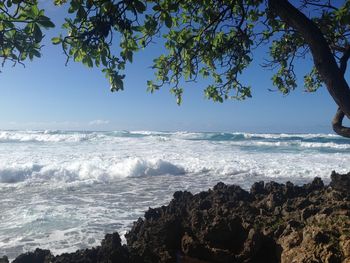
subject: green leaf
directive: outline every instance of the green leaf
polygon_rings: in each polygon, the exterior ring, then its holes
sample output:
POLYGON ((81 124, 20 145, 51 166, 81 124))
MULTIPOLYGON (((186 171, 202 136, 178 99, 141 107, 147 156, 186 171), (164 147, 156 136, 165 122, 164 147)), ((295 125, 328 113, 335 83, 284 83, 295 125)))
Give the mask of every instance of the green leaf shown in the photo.
POLYGON ((41 53, 37 50, 33 49, 35 50, 32 50, 33 55, 39 58, 41 57, 41 53))
POLYGON ((91 58, 92 57, 87 57, 87 66, 91 68, 93 67, 93 62, 91 58))
POLYGON ((72 6, 70 6, 68 10, 68 13, 74 13, 76 9, 72 6))
POLYGON ((127 51, 126 54, 126 59, 130 61, 128 62, 131 62, 132 64, 133 58, 133 52, 131 51, 127 51))
POLYGON ((22 59, 22 61, 26 59, 27 58, 27 54, 28 53, 25 52, 21 53, 20 58, 21 61, 22 59))
POLYGON ((169 28, 173 27, 172 26, 172 17, 167 13, 165 13, 164 22, 165 20, 165 25, 169 28))
POLYGON ((156 5, 151 8, 155 11, 160 11, 161 10, 161 6, 160 5, 156 5))
POLYGON ((143 13, 146 9, 146 5, 140 1, 135 1, 134 4, 135 8, 138 13, 143 13))
POLYGON ((108 64, 107 61, 107 57, 105 55, 101 55, 101 59, 102 63, 106 68, 108 64))
POLYGON ((93 67, 93 63, 91 58, 89 57, 91 56, 85 56, 82 60, 83 64, 90 68, 93 67))
POLYGON ((32 5, 31 10, 31 12, 36 18, 39 14, 40 10, 39 10, 37 5, 32 5))
POLYGON ((87 14, 85 10, 82 6, 80 6, 77 13, 77 18, 80 20, 85 19, 87 16, 87 14))
POLYGON ((177 2, 175 3, 171 3, 169 6, 169 10, 172 11, 177 11, 179 7, 179 3, 177 2))
POLYGON ((51 40, 54 45, 57 45, 61 43, 62 41, 60 37, 53 37, 51 40))
POLYGON ((50 20, 50 19, 46 17, 42 17, 39 21, 38 19, 38 24, 39 24, 45 28, 54 28, 55 26, 55 24, 51 21, 50 20))
POLYGON ((33 31, 34 38, 36 42, 40 42, 41 41, 43 37, 42 32, 39 26, 37 25, 39 24, 34 24, 33 31))

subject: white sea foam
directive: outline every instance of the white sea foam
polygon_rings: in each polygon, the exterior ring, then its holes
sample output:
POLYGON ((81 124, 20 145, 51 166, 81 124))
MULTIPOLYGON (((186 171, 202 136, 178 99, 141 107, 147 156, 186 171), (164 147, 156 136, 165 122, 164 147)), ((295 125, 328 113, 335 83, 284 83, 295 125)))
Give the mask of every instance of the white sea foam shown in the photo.
POLYGON ((20 165, 18 166, 14 165, 2 167, 0 167, 0 183, 15 183, 19 182, 24 181, 32 176, 33 173, 40 171, 42 167, 39 165, 31 164, 33 165, 20 165))
MULTIPOLYGON (((0 140, 8 142, 0 153, 0 183, 14 183, 26 181, 51 181, 72 183, 76 181, 93 182, 108 182, 120 178, 165 175, 176 175, 188 173, 197 174, 207 170, 220 174, 237 174, 246 171, 270 176, 277 174, 273 170, 280 169, 292 175, 295 171, 289 171, 286 166, 295 155, 304 149, 313 150, 306 159, 318 157, 324 159, 324 154, 318 150, 326 149, 335 151, 350 149, 350 143, 337 143, 338 136, 329 135, 249 134, 244 134, 245 140, 230 139, 229 134, 221 133, 198 133, 178 132, 174 133, 141 131, 131 132, 114 132, 102 133, 92 132, 88 133, 53 131, 1 131, 0 140), (272 162, 276 158, 283 158, 285 162, 281 169, 281 164, 272 162), (304 141, 298 138, 314 139, 312 141, 304 141), (284 153, 278 153, 280 148, 284 149, 284 153), (142 135, 145 137, 134 137, 134 135, 142 135), (26 142, 23 146, 17 142, 26 142), (329 141, 333 136, 337 139, 329 141), (316 142, 314 138, 322 138, 316 142), (250 136, 255 139, 246 139, 250 136), (256 161, 257 157, 262 161, 256 161), (57 141, 61 143, 56 146, 57 141), (322 142, 326 137, 327 141, 322 142), (290 154, 286 154, 286 149, 290 154), (263 168, 268 165, 268 169, 263 168)), ((330 165, 337 166, 338 156, 332 155, 330 165)), ((301 172, 310 168, 307 162, 301 172)), ((242 133, 232 133, 236 136, 242 133)))
POLYGON ((235 142, 231 143, 238 146, 253 146, 257 147, 261 146, 272 147, 288 147, 292 150, 295 150, 296 148, 313 149, 311 148, 328 149, 339 150, 346 149, 350 149, 350 144, 339 144, 331 142, 303 142, 299 140, 295 140, 291 141, 253 141, 235 142))
POLYGON ((335 134, 286 134, 282 133, 276 134, 253 133, 232 133, 237 135, 239 134, 243 134, 245 138, 251 139, 252 138, 271 139, 276 139, 295 138, 297 137, 305 139, 309 139, 316 138, 314 139, 321 138, 330 138, 332 139, 341 138, 341 137, 335 134))
POLYGON ((337 144, 332 142, 328 143, 310 142, 301 142, 300 145, 301 147, 308 148, 322 148, 339 149, 350 149, 350 144, 337 144))
POLYGON ((254 181, 261 180, 291 181, 298 184, 308 182, 315 176, 320 176, 326 181, 331 171, 349 172, 350 143, 338 136, 325 134, 271 134, 217 133, 126 131, 104 132, 69 132, 49 131, 0 131, 0 196, 1 200, 0 231, 0 252, 7 254, 12 258, 21 253, 38 247, 49 248, 55 253, 60 253, 97 245, 106 233, 116 231, 125 232, 136 219, 148 208, 165 204, 176 190, 188 190, 194 192, 207 189, 220 181, 238 184, 247 189, 254 181))
POLYGON ((160 159, 156 160, 146 160, 135 158, 131 159, 128 159, 111 167, 111 172, 121 177, 123 176, 127 177, 131 176, 132 177, 146 176, 169 175, 179 175, 185 173, 185 169, 180 166, 175 165, 167 161, 161 160, 160 159))
POLYGON ((78 134, 80 133, 65 134, 57 132, 50 132, 46 131, 42 132, 20 132, 2 131, 0 134, 0 142, 78 142, 95 139, 97 135, 95 133, 91 134, 78 134))
POLYGON ((112 140, 119 137, 124 138, 131 138, 140 136, 141 137, 155 137, 170 138, 182 140, 207 140, 240 141, 240 137, 247 140, 260 140, 271 139, 276 140, 293 139, 297 140, 320 139, 324 139, 335 140, 343 138, 333 134, 266 134, 234 133, 213 133, 177 132, 172 133, 170 132, 136 131, 93 132, 65 132, 57 130, 47 130, 43 131, 0 131, 0 142, 75 142, 103 140, 114 141, 112 140))
POLYGON ((25 181, 46 182, 50 181, 71 183, 76 181, 105 182, 109 182, 119 178, 166 175, 181 175, 186 173, 185 169, 182 166, 173 164, 165 160, 157 159, 146 160, 138 158, 129 158, 119 162, 99 163, 96 161, 91 161, 54 164, 41 165, 37 164, 15 165, 0 167, 0 183, 16 183, 25 181))

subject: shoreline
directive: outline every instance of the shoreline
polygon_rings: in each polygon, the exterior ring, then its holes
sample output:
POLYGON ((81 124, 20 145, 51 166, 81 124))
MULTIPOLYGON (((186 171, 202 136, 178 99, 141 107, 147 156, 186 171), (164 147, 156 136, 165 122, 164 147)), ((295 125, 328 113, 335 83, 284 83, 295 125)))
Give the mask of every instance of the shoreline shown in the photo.
MULTIPOLYGON (((219 183, 211 189, 194 195, 188 192, 175 191, 173 200, 168 205, 146 211, 143 219, 139 218, 126 235, 127 245, 121 245, 119 233, 108 234, 98 247, 54 256, 47 250, 37 249, 33 252, 21 254, 12 262, 21 263, 102 262, 220 262, 288 262, 330 262, 350 262, 350 173, 342 175, 332 172, 330 184, 325 186, 321 179, 316 177, 312 182, 301 186, 296 186, 289 182, 285 184, 257 182, 253 184, 249 192, 238 186, 219 183)), ((0 263, 7 263, 6 257, 2 257, 0 263)))

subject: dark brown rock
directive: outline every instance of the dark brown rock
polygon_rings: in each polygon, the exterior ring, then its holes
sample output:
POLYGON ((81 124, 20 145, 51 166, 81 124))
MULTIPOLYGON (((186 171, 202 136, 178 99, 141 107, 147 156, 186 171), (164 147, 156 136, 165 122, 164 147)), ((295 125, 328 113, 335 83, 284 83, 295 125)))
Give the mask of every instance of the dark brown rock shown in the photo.
POLYGON ((331 175, 331 181, 330 185, 333 189, 346 193, 350 194, 350 173, 346 174, 339 174, 334 171, 333 171, 331 175))
POLYGON ((309 184, 304 185, 304 187, 303 188, 307 190, 309 192, 320 190, 322 190, 324 188, 324 184, 321 178, 317 177, 315 177, 313 181, 309 184))
POLYGON ((265 186, 264 181, 259 181, 261 182, 257 182, 253 184, 250 190, 250 193, 255 196, 256 195, 264 195, 268 192, 265 189, 264 184, 265 186))
POLYGON ((16 258, 13 262, 14 263, 49 263, 50 261, 53 257, 50 251, 48 250, 43 250, 38 248, 33 252, 29 252, 21 255, 16 258))
MULTIPOLYGON (((320 178, 316 178, 310 183, 303 186, 297 186, 289 182, 282 184, 271 182, 266 183, 262 182, 255 183, 248 192, 237 186, 219 183, 210 190, 193 195, 185 191, 175 192, 173 200, 166 206, 155 208, 149 208, 144 217, 137 220, 130 231, 126 234, 127 244, 122 247, 118 233, 107 235, 99 247, 68 253, 53 257, 49 251, 37 249, 33 252, 24 254, 17 258, 15 263, 81 263, 113 263, 194 262, 245 262, 256 263, 266 262, 270 263, 279 262, 285 263, 296 262, 350 262, 350 217, 349 174, 343 176, 332 172, 332 181, 330 186, 325 186, 320 178)), ((8 263, 5 261, 0 259, 0 263, 8 263)))
POLYGON ((316 213, 320 210, 312 206, 306 208, 301 211, 301 220, 304 221, 305 221, 310 217, 316 214, 316 213))
POLYGON ((112 234, 107 234, 100 244, 102 245, 95 248, 80 250, 73 253, 65 253, 61 255, 57 256, 53 259, 51 259, 50 263, 126 263, 130 261, 127 249, 121 245, 121 241, 118 233, 112 234))

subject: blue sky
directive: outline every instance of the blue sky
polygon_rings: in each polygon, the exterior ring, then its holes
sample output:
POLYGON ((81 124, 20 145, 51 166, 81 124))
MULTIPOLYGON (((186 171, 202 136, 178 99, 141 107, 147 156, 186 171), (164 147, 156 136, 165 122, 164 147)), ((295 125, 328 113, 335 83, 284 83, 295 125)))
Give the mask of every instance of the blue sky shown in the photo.
MULTIPOLYGON (((60 47, 49 44, 50 38, 57 33, 58 28, 49 33, 48 31, 42 58, 26 64, 25 68, 19 65, 14 68, 7 64, 0 74, 0 129, 53 129, 76 130, 153 130, 222 131, 273 132, 331 132, 330 123, 336 108, 335 104, 324 87, 312 94, 303 92, 302 81, 296 91, 285 97, 281 93, 268 91, 271 87, 271 72, 258 66, 264 55, 263 51, 256 53, 256 61, 241 78, 252 86, 253 98, 245 101, 227 101, 223 103, 214 103, 204 98, 203 89, 206 83, 202 80, 195 84, 187 84, 184 94, 183 104, 178 106, 175 99, 166 87, 154 94, 146 93, 146 81, 153 78, 153 72, 150 68, 153 59, 162 49, 159 44, 140 52, 135 56, 133 64, 129 64, 126 70, 125 91, 114 93, 109 92, 109 84, 98 68, 89 69, 80 64, 72 62, 65 66, 65 58, 60 47)), ((49 8, 47 15, 54 18, 54 22, 59 22, 62 18, 58 10, 49 8)), ((307 60, 299 65, 298 72, 303 73, 310 69, 311 61, 307 60)))

